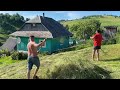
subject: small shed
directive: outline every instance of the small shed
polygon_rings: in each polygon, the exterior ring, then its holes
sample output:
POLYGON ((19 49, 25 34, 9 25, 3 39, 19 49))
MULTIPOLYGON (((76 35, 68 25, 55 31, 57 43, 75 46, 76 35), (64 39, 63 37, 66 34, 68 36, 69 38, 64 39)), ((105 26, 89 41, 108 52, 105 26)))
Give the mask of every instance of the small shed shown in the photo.
POLYGON ((0 47, 0 50, 3 50, 1 49, 6 50, 6 49, 11 52, 12 51, 16 50, 17 40, 16 38, 10 37, 9 37, 5 43, 0 47))
POLYGON ((105 30, 105 34, 110 37, 114 37, 117 31, 117 27, 119 26, 104 26, 105 30))
POLYGON ((116 33, 117 31, 117 26, 104 26, 104 28, 107 28, 105 29, 111 32, 116 33))
POLYGON ((15 36, 17 39, 17 50, 20 51, 27 51, 27 45, 29 41, 29 37, 30 35, 34 35, 35 37, 35 42, 38 43, 42 41, 45 37, 48 38, 45 44, 46 45, 41 48, 42 49, 37 49, 40 50, 42 52, 47 52, 51 53, 60 49, 66 48, 69 47, 69 37, 73 36, 71 35, 73 34, 68 31, 68 29, 67 31, 65 27, 58 22, 51 18, 47 17, 44 16, 44 13, 43 16, 36 16, 36 17, 26 22, 20 29, 20 30, 17 31, 9 35, 15 36))

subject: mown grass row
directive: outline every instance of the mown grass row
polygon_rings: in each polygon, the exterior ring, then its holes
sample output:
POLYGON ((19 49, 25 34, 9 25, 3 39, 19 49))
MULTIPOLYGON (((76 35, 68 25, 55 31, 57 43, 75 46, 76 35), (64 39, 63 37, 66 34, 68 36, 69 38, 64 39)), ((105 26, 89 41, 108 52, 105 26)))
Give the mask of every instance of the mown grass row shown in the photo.
MULTIPOLYGON (((108 45, 102 46, 102 49, 105 51, 100 51, 100 57, 101 61, 91 61, 91 55, 92 47, 87 48, 79 50, 77 50, 66 52, 62 52, 57 54, 49 55, 44 56, 40 57, 41 62, 41 66, 39 72, 38 71, 38 76, 42 79, 113 79, 120 78, 120 74, 119 76, 120 70, 120 61, 119 63, 120 57, 120 45, 118 44, 114 45, 108 45)), ((21 61, 16 61, 12 62, 10 58, 10 57, 6 57, 6 59, 1 59, 0 60, 2 62, 0 65, 0 78, 5 78, 10 79, 8 78, 15 79, 26 79, 27 77, 27 60, 21 61), (6 61, 6 65, 5 63, 6 61), (8 58, 8 61, 7 59, 8 58)), ((35 65, 33 68, 32 74, 33 76, 33 74, 35 70, 35 65)), ((30 77, 32 78, 32 76, 30 77)))

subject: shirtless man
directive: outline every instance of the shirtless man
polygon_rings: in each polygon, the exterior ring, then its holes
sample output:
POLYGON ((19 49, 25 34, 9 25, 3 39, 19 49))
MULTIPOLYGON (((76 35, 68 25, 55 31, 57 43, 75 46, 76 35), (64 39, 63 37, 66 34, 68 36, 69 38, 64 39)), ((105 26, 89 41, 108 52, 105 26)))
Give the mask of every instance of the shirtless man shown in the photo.
POLYGON ((36 75, 38 71, 40 66, 40 62, 38 57, 37 54, 38 56, 37 48, 44 45, 44 44, 46 40, 46 38, 41 42, 38 44, 37 45, 34 41, 34 36, 30 36, 30 41, 27 46, 28 50, 28 71, 27 76, 29 80, 30 78, 30 73, 33 66, 33 65, 37 65, 35 66, 37 67, 33 77, 33 79, 38 77, 36 75))

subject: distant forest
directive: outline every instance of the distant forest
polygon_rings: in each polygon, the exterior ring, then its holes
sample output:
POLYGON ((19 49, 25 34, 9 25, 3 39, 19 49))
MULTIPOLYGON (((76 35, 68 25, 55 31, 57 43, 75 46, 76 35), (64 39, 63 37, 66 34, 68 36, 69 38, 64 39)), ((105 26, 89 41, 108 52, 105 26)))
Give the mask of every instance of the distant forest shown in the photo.
POLYGON ((25 22, 29 20, 29 18, 26 18, 26 19, 22 16, 17 13, 12 15, 11 15, 7 13, 6 14, 0 13, 0 31, 1 35, 3 33, 9 34, 19 29, 25 22))

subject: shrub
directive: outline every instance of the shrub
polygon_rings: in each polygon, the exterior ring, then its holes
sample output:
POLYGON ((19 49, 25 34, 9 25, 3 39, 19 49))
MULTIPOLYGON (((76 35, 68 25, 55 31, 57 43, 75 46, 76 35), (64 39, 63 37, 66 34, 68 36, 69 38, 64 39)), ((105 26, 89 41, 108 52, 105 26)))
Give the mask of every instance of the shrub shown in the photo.
POLYGON ((14 52, 11 56, 12 60, 22 60, 27 59, 28 56, 27 53, 19 52, 14 52))
POLYGON ((89 39, 84 42, 86 43, 80 43, 80 44, 76 46, 76 50, 84 49, 85 48, 93 46, 93 41, 89 39))
POLYGON ((87 47, 92 46, 93 46, 93 40, 89 39, 85 41, 87 42, 86 43, 87 47))
POLYGON ((118 41, 114 38, 113 38, 106 40, 102 42, 103 45, 116 44, 117 42, 118 41))
POLYGON ((18 60, 18 52, 14 52, 11 56, 12 60, 18 60))
POLYGON ((4 54, 7 56, 10 56, 11 55, 10 51, 6 50, 8 49, 3 50, 4 49, 0 50, 0 53, 1 55, 4 54))

